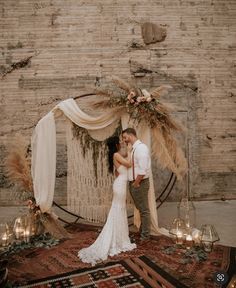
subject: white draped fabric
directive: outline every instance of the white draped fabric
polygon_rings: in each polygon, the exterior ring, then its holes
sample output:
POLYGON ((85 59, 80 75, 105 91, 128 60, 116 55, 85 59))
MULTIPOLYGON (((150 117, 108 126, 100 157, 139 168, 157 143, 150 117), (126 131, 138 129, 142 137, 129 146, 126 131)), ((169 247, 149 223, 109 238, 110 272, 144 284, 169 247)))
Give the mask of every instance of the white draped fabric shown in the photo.
POLYGON ((39 121, 33 133, 31 141, 32 153, 32 157, 31 172, 33 181, 34 193, 35 198, 38 205, 39 205, 42 212, 48 212, 52 205, 54 193, 55 180, 56 170, 56 132, 54 116, 51 110, 50 112, 39 121))
MULTIPOLYGON (((122 128, 124 129, 130 125, 128 114, 119 108, 115 108, 111 109, 102 115, 97 117, 93 117, 87 114, 80 109, 74 99, 69 99, 59 103, 44 117, 39 121, 32 136, 32 175, 34 187, 36 202, 39 205, 42 212, 49 212, 51 208, 53 200, 54 192, 56 169, 56 132, 54 115, 56 115, 58 111, 62 111, 67 118, 77 125, 88 130, 94 130, 98 131, 105 128, 121 118, 122 122, 122 128)), ((166 231, 159 229, 158 225, 155 200, 155 196, 153 182, 151 176, 151 182, 149 194, 149 201, 151 214, 152 234, 161 233, 166 234, 166 231)), ((149 149, 151 149, 151 142, 150 129, 146 126, 140 126, 136 128, 140 139, 148 145, 149 149)), ((136 212, 135 223, 138 226, 140 222, 136 212)))

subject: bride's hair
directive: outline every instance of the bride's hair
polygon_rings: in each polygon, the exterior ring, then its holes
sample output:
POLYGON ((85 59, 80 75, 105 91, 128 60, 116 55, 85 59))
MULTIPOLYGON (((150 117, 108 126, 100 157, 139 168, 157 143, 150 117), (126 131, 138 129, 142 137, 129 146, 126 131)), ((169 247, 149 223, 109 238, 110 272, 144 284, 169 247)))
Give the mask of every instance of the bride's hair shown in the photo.
POLYGON ((114 153, 116 153, 119 149, 120 141, 118 136, 111 136, 113 137, 109 137, 106 142, 108 147, 108 162, 109 172, 113 173, 113 165, 114 167, 113 161, 113 157, 114 153))

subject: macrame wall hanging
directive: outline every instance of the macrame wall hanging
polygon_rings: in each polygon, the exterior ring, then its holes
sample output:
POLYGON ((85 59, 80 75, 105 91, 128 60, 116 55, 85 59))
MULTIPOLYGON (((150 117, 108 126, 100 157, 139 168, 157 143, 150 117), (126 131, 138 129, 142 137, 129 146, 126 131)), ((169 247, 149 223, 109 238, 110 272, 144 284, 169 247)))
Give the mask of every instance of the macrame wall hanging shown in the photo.
MULTIPOLYGON (((106 142, 107 138, 112 135, 116 135, 117 136, 121 134, 121 124, 119 123, 112 126, 96 134, 78 126, 68 121, 67 130, 67 150, 68 164, 67 187, 67 201, 68 209, 74 213, 78 214, 87 220, 92 222, 103 223, 106 219, 107 215, 109 211, 112 199, 112 184, 114 180, 114 176, 108 171, 108 157, 107 159, 108 152, 106 142)), ((132 210, 131 198, 128 196, 127 205, 128 210, 132 210)))

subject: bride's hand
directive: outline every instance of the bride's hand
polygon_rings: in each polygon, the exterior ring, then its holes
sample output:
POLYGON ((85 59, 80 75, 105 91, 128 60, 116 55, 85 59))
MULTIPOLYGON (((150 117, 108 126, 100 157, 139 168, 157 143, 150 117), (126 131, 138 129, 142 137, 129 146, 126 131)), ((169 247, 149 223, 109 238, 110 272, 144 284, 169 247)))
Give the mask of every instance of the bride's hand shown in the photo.
POLYGON ((118 177, 119 175, 119 171, 118 173, 117 169, 115 169, 115 177, 118 177))

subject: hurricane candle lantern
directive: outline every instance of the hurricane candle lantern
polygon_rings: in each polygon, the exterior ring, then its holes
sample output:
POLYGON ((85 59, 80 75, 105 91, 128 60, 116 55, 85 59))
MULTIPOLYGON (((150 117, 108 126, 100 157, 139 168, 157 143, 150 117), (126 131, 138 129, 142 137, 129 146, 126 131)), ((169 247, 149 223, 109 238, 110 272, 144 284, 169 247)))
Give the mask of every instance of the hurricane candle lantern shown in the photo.
POLYGON ((186 248, 189 249, 191 248, 193 244, 193 240, 192 235, 188 234, 186 236, 186 242, 185 240, 186 244, 186 248))
POLYGON ((28 228, 27 228, 24 230, 24 241, 29 242, 30 240, 30 235, 31 237, 30 233, 30 229, 28 228))
POLYGON ((192 236, 194 245, 196 246, 200 246, 200 239, 201 231, 195 228, 192 230, 192 236))
POLYGON ((22 220, 22 218, 20 217, 15 220, 14 229, 15 236, 17 240, 19 240, 23 238, 24 236, 24 226, 22 220))
POLYGON ((9 230, 7 224, 0 224, 0 242, 2 247, 4 247, 8 245, 9 243, 9 230))
POLYGON ((178 218, 180 218, 184 220, 187 229, 196 227, 196 209, 192 201, 187 198, 189 197, 185 196, 184 196, 179 203, 177 208, 178 210, 178 218))
POLYGON ((185 222, 181 219, 179 218, 175 218, 172 224, 172 227, 169 232, 176 237, 176 244, 183 244, 184 238, 185 238, 186 230, 185 222))
POLYGON ((200 239, 204 250, 207 252, 211 252, 213 248, 213 244, 217 241, 221 240, 220 239, 216 230, 214 226, 209 224, 204 224, 203 226, 202 224, 201 231, 200 239))

